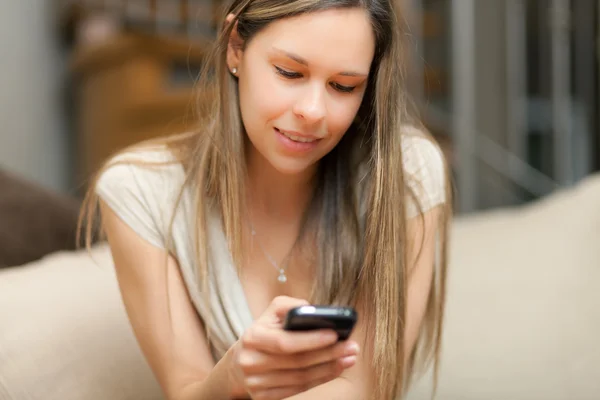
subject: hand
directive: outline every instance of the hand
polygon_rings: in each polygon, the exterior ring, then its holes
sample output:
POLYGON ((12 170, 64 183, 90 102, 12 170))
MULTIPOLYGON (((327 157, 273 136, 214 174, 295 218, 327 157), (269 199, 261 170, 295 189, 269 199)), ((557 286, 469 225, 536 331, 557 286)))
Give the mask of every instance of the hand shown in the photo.
POLYGON ((310 304, 306 301, 287 297, 276 297, 267 309, 244 334, 234 347, 234 357, 232 375, 234 386, 241 387, 255 400, 278 400, 292 396, 329 381, 339 376, 344 369, 352 367, 355 363, 359 348, 358 344, 352 341, 348 341, 337 343, 337 334, 332 330, 325 330, 302 332, 292 332, 283 330, 283 322, 286 314, 292 308, 310 304))

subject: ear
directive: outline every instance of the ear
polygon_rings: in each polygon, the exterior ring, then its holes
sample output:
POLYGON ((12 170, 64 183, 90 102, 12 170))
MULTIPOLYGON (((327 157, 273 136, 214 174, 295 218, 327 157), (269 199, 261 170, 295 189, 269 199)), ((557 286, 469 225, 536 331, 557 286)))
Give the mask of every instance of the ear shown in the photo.
MULTIPOLYGON (((243 45, 244 43, 242 39, 239 35, 237 30, 237 26, 238 22, 235 21, 234 25, 229 37, 227 51, 227 64, 230 71, 234 71, 234 67, 239 72, 241 66, 243 51, 243 45)), ((235 17, 233 14, 229 14, 226 18, 226 21, 228 25, 233 21, 235 17)))

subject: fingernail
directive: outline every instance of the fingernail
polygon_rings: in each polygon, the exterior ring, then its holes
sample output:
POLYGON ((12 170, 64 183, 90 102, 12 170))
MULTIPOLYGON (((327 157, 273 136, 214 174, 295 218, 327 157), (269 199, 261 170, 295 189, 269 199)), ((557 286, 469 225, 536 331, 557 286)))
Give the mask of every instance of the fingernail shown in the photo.
POLYGON ((341 365, 345 368, 347 368, 355 364, 356 360, 356 356, 347 356, 349 357, 345 357, 340 360, 341 365))
POLYGON ((357 343, 349 343, 345 348, 345 355, 354 355, 358 354, 359 351, 359 347, 357 343))
POLYGON ((328 342, 333 342, 337 340, 337 334, 333 332, 323 332, 321 336, 323 341, 328 342))

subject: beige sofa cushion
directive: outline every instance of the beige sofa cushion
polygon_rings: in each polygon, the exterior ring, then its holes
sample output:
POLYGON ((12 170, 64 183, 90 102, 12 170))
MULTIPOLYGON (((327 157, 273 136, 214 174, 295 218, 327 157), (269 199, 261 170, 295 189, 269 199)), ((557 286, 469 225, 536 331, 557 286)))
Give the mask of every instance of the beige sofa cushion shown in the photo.
POLYGON ((57 253, 25 266, 0 271, 0 400, 155 400, 162 399, 160 390, 142 356, 129 325, 121 301, 108 247, 100 246, 93 249, 92 259, 86 251, 57 253))
MULTIPOLYGON (((511 210, 501 210, 458 219, 455 224, 448 285, 447 314, 439 392, 439 398, 447 400, 535 400, 600 399, 600 175, 587 179, 573 189, 555 194, 536 204, 511 210)), ((410 399, 429 399, 431 382, 429 374, 415 386, 410 399)))

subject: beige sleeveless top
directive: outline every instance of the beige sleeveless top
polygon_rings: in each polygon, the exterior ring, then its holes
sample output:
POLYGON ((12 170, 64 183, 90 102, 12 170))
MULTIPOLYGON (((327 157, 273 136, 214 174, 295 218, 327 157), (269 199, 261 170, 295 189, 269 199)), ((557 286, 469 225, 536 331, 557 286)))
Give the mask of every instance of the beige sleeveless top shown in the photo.
MULTIPOLYGON (((132 152, 118 156, 119 163, 108 168, 101 176, 97 184, 96 193, 112 210, 142 238, 155 247, 168 250, 177 260, 190 297, 200 317, 206 321, 210 311, 212 315, 210 330, 213 336, 212 349, 215 360, 219 359, 253 322, 251 313, 229 251, 220 220, 215 214, 208 217, 208 234, 211 269, 214 273, 209 284, 210 288, 209 303, 205 302, 199 287, 194 259, 193 232, 193 207, 192 194, 185 190, 175 216, 173 228, 169 233, 169 225, 174 207, 184 179, 184 172, 181 164, 147 167, 135 166, 129 161, 166 162, 175 161, 167 148, 132 152)), ((404 159, 405 173, 415 179, 412 189, 416 192, 423 212, 445 201, 445 175, 443 159, 438 147, 425 138, 417 136, 406 136, 402 147, 404 159)), ((415 216, 418 212, 415 204, 407 198, 406 210, 409 217, 415 216)))

